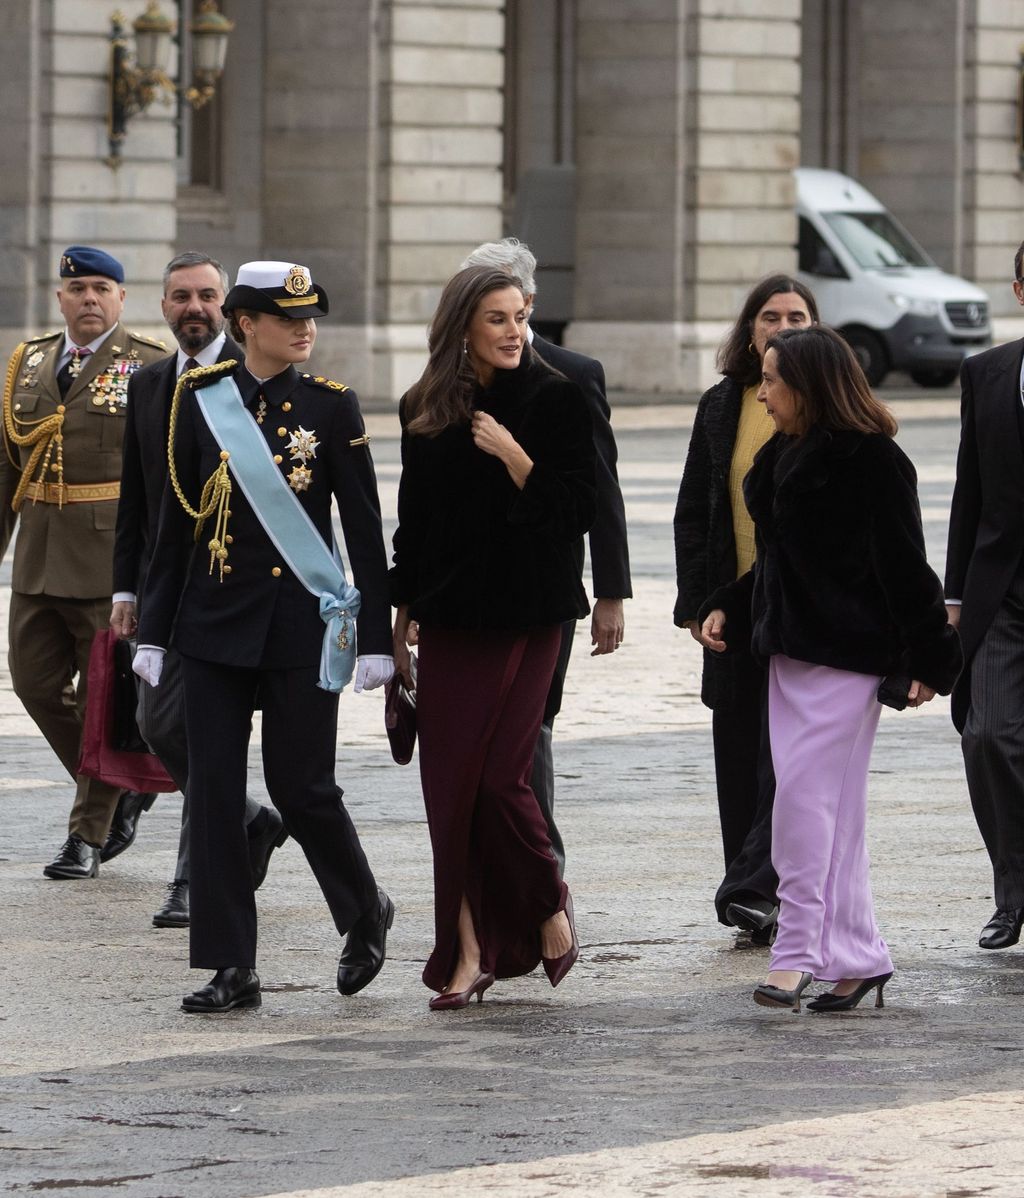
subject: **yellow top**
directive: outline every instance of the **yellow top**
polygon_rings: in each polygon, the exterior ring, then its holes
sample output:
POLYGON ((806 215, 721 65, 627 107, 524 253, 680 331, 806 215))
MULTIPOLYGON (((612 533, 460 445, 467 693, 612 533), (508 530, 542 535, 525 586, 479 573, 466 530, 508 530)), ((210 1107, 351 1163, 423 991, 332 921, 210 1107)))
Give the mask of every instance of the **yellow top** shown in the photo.
POLYGON ((758 385, 751 385, 744 390, 729 474, 729 487, 737 561, 737 577, 743 576, 752 566, 755 558, 754 525, 746 509, 742 489, 743 479, 750 469, 758 451, 777 430, 763 403, 757 401, 758 385))

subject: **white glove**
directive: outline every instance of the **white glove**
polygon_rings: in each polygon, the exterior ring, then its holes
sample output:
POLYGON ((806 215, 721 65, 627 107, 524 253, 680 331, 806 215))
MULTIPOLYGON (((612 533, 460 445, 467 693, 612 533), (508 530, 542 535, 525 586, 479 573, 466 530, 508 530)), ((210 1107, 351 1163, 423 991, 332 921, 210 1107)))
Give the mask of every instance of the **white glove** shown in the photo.
POLYGON ((152 687, 157 687, 160 680, 165 653, 165 649, 152 646, 143 646, 138 648, 132 662, 133 672, 152 687))
POLYGON ((394 658, 389 655, 365 655, 357 657, 354 693, 376 689, 387 683, 394 674, 394 658))

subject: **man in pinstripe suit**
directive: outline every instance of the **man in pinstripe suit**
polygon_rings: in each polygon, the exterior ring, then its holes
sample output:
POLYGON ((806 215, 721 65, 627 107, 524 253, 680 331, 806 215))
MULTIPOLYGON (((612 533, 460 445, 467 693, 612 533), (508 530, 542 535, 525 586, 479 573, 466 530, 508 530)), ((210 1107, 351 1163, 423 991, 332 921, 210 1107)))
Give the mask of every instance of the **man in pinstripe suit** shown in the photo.
MULTIPOLYGON (((110 625, 121 637, 134 637, 137 625, 136 597, 142 588, 156 534, 160 503, 167 472, 167 448, 170 405, 177 379, 185 369, 241 357, 241 349, 225 334, 222 310, 228 279, 222 264, 203 254, 189 251, 173 259, 165 269, 162 311, 180 347, 176 353, 137 372, 129 383, 121 485, 114 554, 114 592, 110 625)), ((139 679, 139 729, 185 796, 177 864, 163 904, 153 917, 155 927, 184 927, 189 925, 188 768, 183 686, 176 652, 167 655, 158 689, 139 679)), ((280 815, 247 796, 245 815, 254 885, 257 889, 265 877, 270 854, 287 838, 280 815)))
MULTIPOLYGON (((953 693, 952 716, 961 735, 967 781, 975 816, 993 866, 995 913, 982 930, 978 945, 986 949, 1002 949, 1018 943, 1024 921, 1024 474, 1024 340, 1016 340, 965 360, 961 373, 961 437, 950 520, 945 587, 950 622, 959 628, 966 665, 953 693)), ((1013 290, 1019 305, 1024 306, 1024 243, 1015 253, 1013 290)))

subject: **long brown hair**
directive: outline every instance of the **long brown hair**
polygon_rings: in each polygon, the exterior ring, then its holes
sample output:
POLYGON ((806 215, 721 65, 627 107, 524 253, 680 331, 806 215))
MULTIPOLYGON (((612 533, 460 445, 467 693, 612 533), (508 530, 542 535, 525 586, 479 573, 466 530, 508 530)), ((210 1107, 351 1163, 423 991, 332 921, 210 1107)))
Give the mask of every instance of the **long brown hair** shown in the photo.
POLYGON ((804 301, 813 324, 819 323, 819 314, 815 298, 810 290, 797 279, 782 273, 768 276, 756 283, 748 295, 735 324, 720 348, 716 360, 719 371, 744 387, 759 383, 761 373, 761 360, 752 347, 753 324, 757 315, 772 297, 779 294, 795 293, 804 301))
POLYGON ((898 426, 889 409, 873 395, 858 360, 845 340, 829 326, 818 325, 806 328, 786 330, 770 338, 765 347, 775 351, 779 378, 798 395, 801 433, 818 424, 829 431, 851 430, 895 436, 898 426))
POLYGON ((450 425, 469 422, 472 412, 472 396, 477 380, 470 358, 465 349, 465 339, 469 325, 482 300, 494 291, 520 287, 506 272, 486 266, 476 266, 462 269, 448 281, 442 293, 430 327, 428 339, 429 357, 427 365, 419 380, 410 388, 405 397, 406 429, 412 435, 434 436, 450 425))

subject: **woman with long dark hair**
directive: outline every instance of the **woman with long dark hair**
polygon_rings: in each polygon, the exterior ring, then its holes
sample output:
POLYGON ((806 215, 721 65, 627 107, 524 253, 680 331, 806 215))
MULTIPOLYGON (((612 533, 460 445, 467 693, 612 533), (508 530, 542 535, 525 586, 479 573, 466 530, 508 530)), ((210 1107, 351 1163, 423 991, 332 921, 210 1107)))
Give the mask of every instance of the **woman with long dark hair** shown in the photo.
POLYGON ((757 534, 754 570, 712 595, 700 612, 702 641, 715 654, 746 640, 769 669, 768 713, 776 785, 771 854, 779 879, 780 914, 769 974, 753 995, 761 1005, 800 1008, 800 995, 813 978, 832 982, 834 988, 808 1004, 813 1011, 847 1011, 874 988, 881 1007, 883 988, 893 973, 892 959, 875 921, 865 836, 868 767, 882 700, 915 707, 952 688, 962 662, 957 633, 947 623, 941 585, 926 561, 914 467, 894 442, 897 422, 873 395, 852 352, 837 332, 819 327, 779 334, 767 341, 759 397, 778 430, 757 457, 743 491, 757 534))
POLYGON ((421 775, 434 858, 436 942, 423 974, 434 1010, 464 1007, 499 979, 529 973, 542 959, 551 984, 557 986, 579 955, 568 889, 560 879, 542 814, 529 784, 532 758, 564 621, 584 616, 589 610, 572 547, 595 517, 594 445, 585 401, 579 389, 532 354, 526 340, 523 294, 507 275, 488 267, 470 267, 457 273, 446 285, 430 328, 428 366, 402 401, 402 469, 392 582, 395 666, 412 686, 409 645, 418 644, 417 709, 421 775))
MULTIPOLYGON (((758 398, 764 351, 770 337, 788 328, 806 328, 819 321, 815 297, 801 282, 785 274, 774 274, 753 286, 720 350, 717 363, 723 378, 701 397, 695 418, 674 517, 677 583, 674 622, 701 641, 697 612, 711 591, 742 576, 752 566, 755 550, 753 525, 743 500, 742 484, 757 452, 776 431, 758 398)), ((767 670, 749 652, 735 651, 725 658, 705 651, 701 698, 712 711, 712 733, 725 873, 714 900, 720 923, 749 931, 754 943, 769 944, 777 917, 776 878, 770 857, 771 809, 774 787, 766 723, 767 670)))

